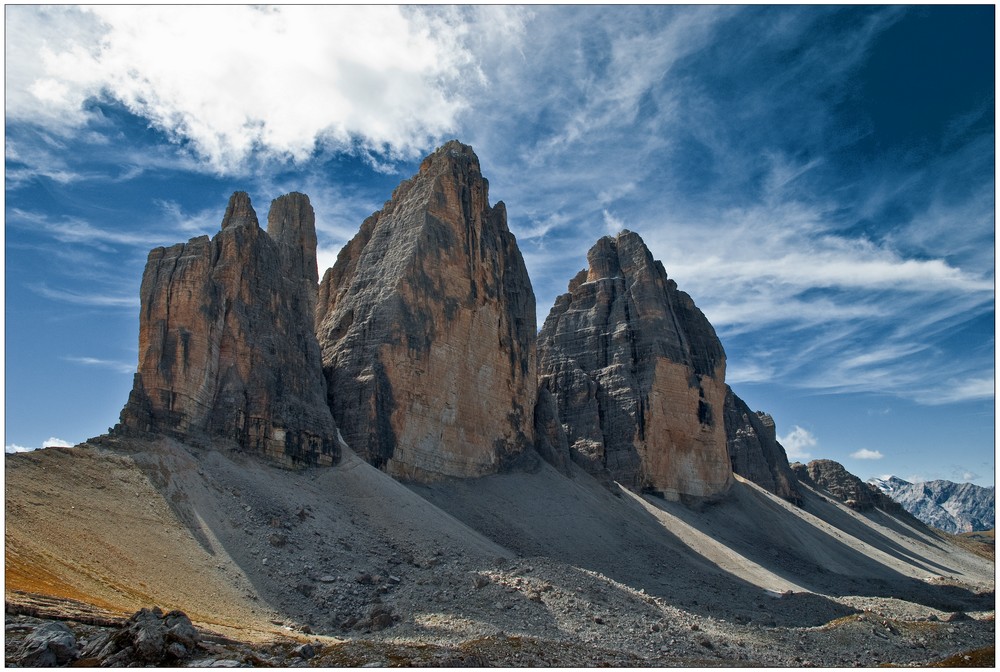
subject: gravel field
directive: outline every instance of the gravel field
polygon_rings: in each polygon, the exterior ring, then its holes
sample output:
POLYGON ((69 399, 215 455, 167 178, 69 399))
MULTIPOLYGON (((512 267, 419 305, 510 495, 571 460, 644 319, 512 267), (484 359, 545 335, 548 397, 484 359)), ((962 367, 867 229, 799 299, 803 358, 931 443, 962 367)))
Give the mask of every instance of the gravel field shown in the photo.
POLYGON ((168 440, 148 444, 105 440, 91 444, 6 457, 6 662, 16 665, 23 639, 46 618, 59 618, 84 642, 143 607, 183 610, 207 638, 181 665, 678 666, 826 666, 923 665, 957 655, 951 663, 993 661, 994 563, 879 511, 860 514, 809 489, 799 509, 742 480, 722 502, 671 502, 602 485, 582 472, 565 475, 540 462, 526 472, 406 487, 349 454, 338 467, 291 472, 231 452, 193 449, 168 440), (308 658, 294 651, 307 642, 312 648, 308 658))

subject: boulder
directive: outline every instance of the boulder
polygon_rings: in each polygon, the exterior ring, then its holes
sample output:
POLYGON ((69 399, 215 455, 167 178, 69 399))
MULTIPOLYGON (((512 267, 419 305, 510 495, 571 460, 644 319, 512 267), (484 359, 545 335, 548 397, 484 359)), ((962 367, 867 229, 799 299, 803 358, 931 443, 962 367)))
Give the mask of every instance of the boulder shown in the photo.
POLYGON ((733 480, 725 432, 725 353, 711 325, 687 294, 680 291, 635 232, 623 231, 615 237, 603 237, 588 252, 588 266, 569 283, 569 292, 557 298, 539 335, 540 382, 555 398, 572 459, 594 474, 603 475, 637 490, 651 490, 673 499, 685 496, 708 498, 727 492, 733 480))
POLYGON ((28 634, 23 641, 17 659, 19 665, 25 667, 47 667, 64 666, 78 658, 80 654, 75 635, 63 622, 51 622, 40 626, 28 634))
POLYGON ((170 664, 185 660, 194 652, 201 638, 184 612, 176 610, 165 613, 156 606, 151 609, 144 608, 132 615, 125 624, 109 637, 95 640, 83 654, 89 658, 97 658, 103 667, 116 667, 170 664))
POLYGON ((321 282, 317 312, 317 331, 333 414, 350 447, 372 464, 399 478, 418 480, 480 476, 498 472, 534 443, 534 417, 536 397, 535 304, 532 288, 514 237, 508 230, 504 203, 489 206, 487 180, 482 176, 478 158, 470 147, 451 141, 425 159, 416 175, 400 184, 383 208, 366 219, 357 235, 344 248, 321 282))
POLYGON ((306 195, 292 193, 272 202, 267 232, 261 229, 247 193, 235 192, 230 199, 220 230, 211 240, 206 235, 168 248, 156 248, 150 253, 141 284, 139 363, 132 391, 115 432, 165 433, 191 442, 220 443, 289 464, 331 464, 339 452, 336 427, 326 402, 326 384, 313 328, 317 289, 316 240, 313 211, 306 195))

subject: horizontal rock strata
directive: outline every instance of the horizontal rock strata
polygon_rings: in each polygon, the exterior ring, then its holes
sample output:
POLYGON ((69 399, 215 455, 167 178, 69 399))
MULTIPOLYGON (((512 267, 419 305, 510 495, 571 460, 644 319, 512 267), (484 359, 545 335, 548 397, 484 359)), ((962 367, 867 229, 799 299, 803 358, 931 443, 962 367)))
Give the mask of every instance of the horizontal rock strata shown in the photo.
POLYGON ((139 363, 132 390, 117 430, 162 433, 198 442, 224 441, 235 448, 261 454, 284 463, 332 464, 339 451, 336 427, 326 402, 326 386, 313 327, 317 277, 314 214, 306 195, 290 194, 273 201, 268 220, 268 233, 261 229, 247 193, 237 192, 231 197, 220 230, 211 240, 206 235, 168 248, 155 248, 149 255, 141 286, 139 363))
POLYGON ((636 233, 623 231, 616 237, 603 237, 588 253, 589 267, 571 281, 568 293, 558 297, 539 335, 540 380, 556 399, 572 458, 593 473, 606 475, 632 488, 653 490, 673 499, 681 496, 710 497, 724 493, 733 483, 724 422, 725 391, 725 353, 711 325, 686 293, 679 291, 636 233))

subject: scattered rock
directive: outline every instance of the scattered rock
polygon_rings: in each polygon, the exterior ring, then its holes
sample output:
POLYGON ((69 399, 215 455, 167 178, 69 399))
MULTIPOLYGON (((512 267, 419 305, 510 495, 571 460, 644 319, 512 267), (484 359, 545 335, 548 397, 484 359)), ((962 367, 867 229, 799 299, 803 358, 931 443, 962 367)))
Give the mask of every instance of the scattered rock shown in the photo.
POLYGON ((188 617, 183 612, 175 610, 165 614, 157 607, 150 609, 144 608, 137 612, 119 629, 102 643, 100 649, 96 650, 97 642, 92 642, 84 652, 87 657, 93 655, 101 660, 102 666, 125 666, 133 664, 151 664, 155 665, 180 661, 190 657, 201 638, 188 617))
POLYGON ((294 649, 294 654, 303 659, 307 660, 315 656, 316 652, 313 646, 308 643, 306 643, 299 646, 294 649))

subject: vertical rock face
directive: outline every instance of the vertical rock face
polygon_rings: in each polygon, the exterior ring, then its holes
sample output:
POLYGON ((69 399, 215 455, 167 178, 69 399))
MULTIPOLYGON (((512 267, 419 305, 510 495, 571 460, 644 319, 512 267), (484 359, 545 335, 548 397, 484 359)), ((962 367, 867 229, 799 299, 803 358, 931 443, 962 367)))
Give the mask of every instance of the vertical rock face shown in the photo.
POLYGON ((774 422, 770 415, 760 412, 753 412, 728 386, 724 409, 726 433, 730 458, 733 471, 771 492, 794 503, 801 503, 801 494, 796 486, 797 480, 790 467, 783 447, 777 442, 774 422))
POLYGON ((242 450, 259 453, 283 462, 331 463, 338 455, 337 430, 326 402, 326 388, 313 327, 317 277, 315 257, 316 241, 313 211, 306 195, 291 193, 272 202, 268 233, 261 229, 247 194, 238 191, 231 196, 220 231, 211 240, 206 236, 150 252, 141 286, 139 366, 118 430, 163 433, 203 442, 223 438, 242 450))
POLYGON ((727 446, 724 413, 726 393, 724 351, 711 325, 686 293, 680 292, 637 234, 624 230, 616 238, 604 237, 588 252, 589 267, 571 281, 568 293, 558 297, 539 335, 540 380, 556 399, 572 458, 593 473, 602 473, 630 487, 655 490, 671 498, 682 496, 710 497, 727 491, 733 481, 727 446))
POLYGON ((417 175, 399 185, 385 206, 366 220, 357 235, 344 248, 321 282, 316 324, 333 414, 349 445, 371 463, 398 477, 423 480, 444 476, 477 476, 497 472, 507 460, 533 445, 536 394, 535 303, 529 279, 513 235, 508 231, 504 203, 489 206, 487 184, 473 149, 452 140, 423 161, 417 175))

